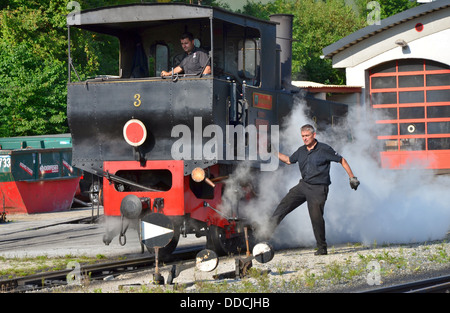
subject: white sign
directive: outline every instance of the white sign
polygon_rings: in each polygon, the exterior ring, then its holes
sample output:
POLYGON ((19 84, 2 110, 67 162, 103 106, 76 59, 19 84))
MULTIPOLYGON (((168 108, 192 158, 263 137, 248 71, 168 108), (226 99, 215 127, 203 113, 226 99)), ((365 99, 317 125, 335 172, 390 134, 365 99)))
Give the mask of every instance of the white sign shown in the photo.
POLYGON ((142 239, 145 240, 154 238, 160 236, 170 233, 173 233, 173 230, 168 228, 163 227, 153 224, 143 221, 142 222, 142 239))
POLYGON ((0 156, 0 168, 10 168, 11 166, 11 157, 8 155, 4 156, 0 156))

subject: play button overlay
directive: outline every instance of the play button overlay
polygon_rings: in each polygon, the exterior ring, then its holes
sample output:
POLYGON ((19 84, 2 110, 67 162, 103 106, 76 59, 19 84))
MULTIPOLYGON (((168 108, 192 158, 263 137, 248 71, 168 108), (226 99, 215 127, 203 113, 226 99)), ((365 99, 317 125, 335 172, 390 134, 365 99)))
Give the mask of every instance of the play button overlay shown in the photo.
POLYGON ((174 234, 173 225, 170 219, 166 216, 162 214, 158 213, 150 213, 142 218, 141 223, 141 227, 142 243, 149 248, 164 247, 169 244, 172 239, 174 234))

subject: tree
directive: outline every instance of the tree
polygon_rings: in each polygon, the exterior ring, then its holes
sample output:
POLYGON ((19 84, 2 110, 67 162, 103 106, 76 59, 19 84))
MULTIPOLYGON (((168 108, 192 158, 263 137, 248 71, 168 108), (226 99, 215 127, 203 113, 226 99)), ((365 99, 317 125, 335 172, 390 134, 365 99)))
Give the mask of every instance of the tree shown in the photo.
POLYGON ((421 4, 416 1, 406 0, 378 0, 378 1, 380 5, 380 15, 381 19, 383 19, 401 12, 406 10, 420 5, 421 4))
MULTIPOLYGON (((68 0, 10 0, 5 4, 1 4, 3 9, 0 14, 0 137, 62 133, 69 131, 66 115, 67 79, 67 38, 66 15, 70 12, 67 8, 68 0)), ((119 44, 109 37, 79 32, 74 30, 74 39, 77 44, 73 51, 73 58, 82 79, 89 77, 100 71, 108 72, 112 67, 117 68, 118 61, 117 50, 110 47, 119 44)), ((82 8, 92 8, 106 3, 103 1, 89 0, 83 1, 79 1, 82 8)), ((125 1, 109 1, 113 4, 125 1)))
POLYGON ((300 80, 309 80, 322 83, 341 84, 345 81, 344 73, 331 67, 331 60, 325 60, 321 58, 323 47, 329 45, 364 26, 365 19, 361 17, 352 7, 346 5, 346 1, 342 0, 330 0, 326 1, 314 0, 276 0, 264 6, 259 2, 247 2, 242 11, 245 14, 253 15, 260 18, 268 19, 271 14, 286 13, 294 15, 293 30, 292 67, 293 75, 293 79, 300 80))
POLYGON ((12 136, 67 132, 68 128, 65 121, 65 65, 63 57, 65 53, 67 43, 63 35, 64 15, 60 8, 65 1, 47 1, 44 5, 42 1, 21 1, 9 1, 7 8, 1 11, 0 68, 0 136, 12 136))
MULTIPOLYGON (((360 29, 367 26, 367 15, 370 10, 366 7, 370 0, 276 0, 266 4, 247 0, 246 6, 240 12, 264 19, 269 19, 270 14, 286 13, 294 15, 293 30, 293 38, 292 65, 293 79, 300 80, 309 80, 321 83, 332 84, 344 84, 345 80, 344 72, 332 68, 331 60, 321 58, 323 48, 360 29)), ((417 3, 406 0, 379 0, 380 6, 380 15, 382 19, 418 5, 417 3)))

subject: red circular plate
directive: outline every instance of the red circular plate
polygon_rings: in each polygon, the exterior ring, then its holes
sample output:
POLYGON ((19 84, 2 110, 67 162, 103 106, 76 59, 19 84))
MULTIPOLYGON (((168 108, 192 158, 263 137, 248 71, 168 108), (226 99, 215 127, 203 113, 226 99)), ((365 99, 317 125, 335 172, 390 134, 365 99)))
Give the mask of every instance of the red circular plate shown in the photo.
POLYGON ((145 141, 147 136, 147 133, 145 125, 139 120, 135 119, 130 119, 125 125, 123 129, 123 133, 125 141, 132 146, 138 146, 142 145, 145 141))

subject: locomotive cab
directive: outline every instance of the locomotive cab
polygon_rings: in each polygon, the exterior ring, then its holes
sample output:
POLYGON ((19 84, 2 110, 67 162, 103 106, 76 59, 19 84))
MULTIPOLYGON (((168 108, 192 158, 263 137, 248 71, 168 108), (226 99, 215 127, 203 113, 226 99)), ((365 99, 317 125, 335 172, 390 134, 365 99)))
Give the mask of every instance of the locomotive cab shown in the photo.
MULTIPOLYGON (((262 135, 259 127, 263 126, 269 139, 272 125, 278 126, 279 122, 292 106, 292 93, 286 86, 290 79, 290 73, 283 72, 280 60, 280 43, 276 40, 279 22, 259 20, 217 8, 183 4, 165 4, 147 3, 86 10, 67 17, 69 36, 71 28, 114 36, 119 44, 119 59, 117 73, 102 73, 95 78, 84 81, 72 81, 72 71, 76 68, 69 53, 68 116, 73 145, 73 165, 86 171, 103 177, 102 193, 105 216, 137 221, 150 212, 158 212, 170 217, 175 225, 174 239, 166 249, 169 253, 175 248, 180 234, 194 233, 198 236, 207 235, 209 245, 219 253, 236 251, 236 237, 241 237, 243 227, 247 225, 236 208, 221 207, 223 189, 239 164, 250 160, 255 169, 268 162, 258 152, 261 147, 252 144, 262 135), (177 75, 161 78, 160 73, 176 67, 185 55, 180 43, 180 35, 186 32, 194 34, 196 47, 208 53, 211 69, 211 75, 177 75), (197 180, 192 171, 199 171, 204 178, 197 180)), ((125 228, 122 224, 118 230, 108 230, 104 240, 106 244, 125 228)))

